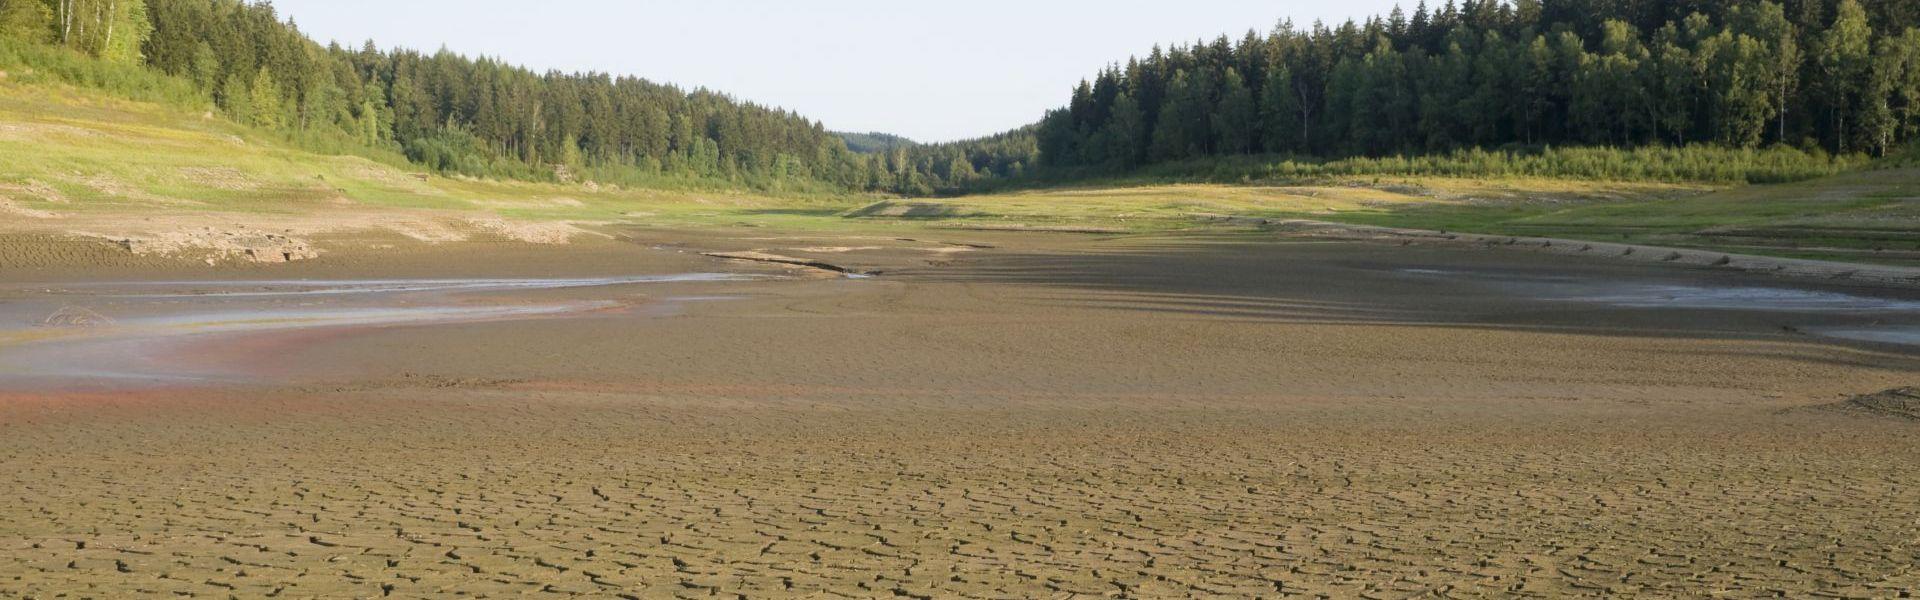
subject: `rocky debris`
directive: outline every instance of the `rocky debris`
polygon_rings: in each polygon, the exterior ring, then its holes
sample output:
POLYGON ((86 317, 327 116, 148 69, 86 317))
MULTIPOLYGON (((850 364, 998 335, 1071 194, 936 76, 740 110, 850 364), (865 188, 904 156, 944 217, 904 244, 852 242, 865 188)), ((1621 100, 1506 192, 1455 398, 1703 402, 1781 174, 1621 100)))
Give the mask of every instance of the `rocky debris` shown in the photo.
POLYGON ((1831 410, 1869 416, 1891 417, 1920 422, 1920 388, 1906 387, 1855 397, 1843 402, 1825 407, 1831 410))
POLYGON ((849 275, 864 276, 878 275, 878 272, 858 270, 817 260, 784 256, 757 251, 746 251, 742 252, 702 252, 703 256, 718 258, 780 264, 802 267, 849 275))
POLYGON ((1096 234, 1123 234, 1128 232, 1124 229, 1107 227, 1077 226, 1063 226, 1016 224, 966 224, 959 225, 935 226, 940 229, 981 231, 1007 231, 1030 232, 1065 233, 1096 234))
POLYGON ((145 236, 122 237, 94 236, 90 237, 107 237, 128 251, 141 256, 182 257, 203 257, 209 265, 225 262, 283 263, 316 258, 321 254, 312 244, 304 240, 272 233, 241 231, 217 231, 210 228, 202 231, 170 232, 145 236))
POLYGON ((179 175, 192 183, 212 188, 229 191, 251 191, 261 188, 262 184, 238 169, 227 167, 184 167, 179 169, 179 175))
POLYGON ((116 321, 93 310, 77 306, 69 306, 60 309, 42 320, 40 324, 47 327, 76 328, 88 328, 114 325, 116 321))
POLYGON ((480 230, 496 234, 517 241, 539 244, 551 244, 556 245, 569 243, 574 235, 581 233, 581 230, 567 223, 541 223, 511 222, 503 219, 485 218, 467 219, 467 223, 480 230))

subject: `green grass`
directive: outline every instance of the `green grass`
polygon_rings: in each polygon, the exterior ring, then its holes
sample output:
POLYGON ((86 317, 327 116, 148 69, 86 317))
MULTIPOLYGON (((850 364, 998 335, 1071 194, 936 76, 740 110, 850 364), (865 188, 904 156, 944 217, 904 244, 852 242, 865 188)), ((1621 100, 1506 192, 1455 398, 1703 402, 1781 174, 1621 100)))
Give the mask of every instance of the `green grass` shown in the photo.
POLYGON ((947 224, 1023 223, 1154 230, 1195 227, 1201 214, 1306 219, 1368 225, 1502 235, 1553 237, 1705 248, 1757 254, 1896 264, 1920 264, 1920 168, 1893 166, 1786 184, 1715 186, 1510 177, 1479 179, 1423 177, 1324 178, 1312 184, 1276 185, 1166 184, 1018 191, 915 202, 918 215, 897 217, 900 221, 947 224))
POLYGON ((1027 177, 978 181, 968 190, 977 194, 1062 187, 1133 187, 1155 185, 1207 183, 1249 185, 1287 185, 1313 181, 1424 178, 1510 181, 1547 179, 1569 181, 1669 183, 1704 185, 1770 184, 1810 180, 1856 170, 1871 163, 1865 155, 1832 156, 1816 150, 1811 152, 1789 147, 1743 149, 1700 145, 1681 147, 1647 147, 1623 149, 1601 147, 1474 149, 1410 156, 1362 157, 1328 160, 1280 155, 1226 156, 1153 164, 1122 172, 1096 167, 1044 168, 1027 177))
POLYGON ((931 199, 899 199, 801 190, 780 195, 705 186, 699 182, 626 181, 624 185, 583 185, 428 176, 397 155, 363 148, 325 154, 286 137, 233 124, 190 100, 171 99, 162 80, 125 84, 162 86, 146 96, 105 91, 9 73, 0 83, 0 214, 11 207, 75 217, 138 219, 170 215, 301 216, 382 212, 435 218, 483 215, 522 220, 641 224, 668 227, 759 227, 818 231, 967 226, 1040 226, 1160 231, 1210 226, 1196 216, 1207 214, 1307 219, 1452 231, 1624 241, 1875 262, 1920 263, 1920 169, 1911 155, 1882 160, 1882 168, 1778 185, 1637 182, 1515 174, 1451 177, 1364 174, 1262 179, 1261 183, 1125 184, 1116 182, 931 199))
POLYGON ((875 200, 864 196, 797 193, 777 196, 697 184, 643 188, 432 176, 408 164, 401 156, 360 149, 345 155, 309 151, 284 135, 238 126, 208 111, 181 104, 131 101, 106 92, 48 81, 26 82, 11 75, 0 81, 0 199, 18 207, 70 216, 150 216, 186 214, 303 215, 374 210, 394 210, 495 215, 519 219, 680 224, 731 224, 742 220, 765 225, 792 225, 796 221, 840 221, 772 212, 780 208, 807 207, 836 214, 875 200))

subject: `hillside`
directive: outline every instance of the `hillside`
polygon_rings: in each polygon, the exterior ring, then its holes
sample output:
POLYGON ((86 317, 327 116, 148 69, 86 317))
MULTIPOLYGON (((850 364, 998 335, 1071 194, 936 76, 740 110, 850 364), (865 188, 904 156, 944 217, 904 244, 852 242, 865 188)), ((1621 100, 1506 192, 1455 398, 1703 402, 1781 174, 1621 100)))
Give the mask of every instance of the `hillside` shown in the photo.
MULTIPOLYGON (((1198 157, 1117 171, 1096 166, 1045 166, 1045 126, 967 141, 923 146, 892 135, 826 133, 819 153, 846 168, 823 180, 817 164, 776 160, 773 172, 728 157, 728 148, 752 154, 754 145, 727 141, 728 115, 792 121, 798 116, 735 104, 725 96, 649 84, 628 91, 666 103, 666 121, 689 109, 713 117, 686 149, 613 161, 591 150, 593 136, 560 135, 559 155, 544 141, 510 150, 462 127, 406 133, 390 107, 331 113, 343 122, 303 125, 300 89, 277 95, 272 69, 243 86, 209 84, 221 78, 170 73, 169 49, 134 65, 111 55, 0 38, 0 212, 9 217, 0 234, 84 239, 137 254, 271 262, 312 256, 330 246, 501 239, 554 243, 633 224, 687 227, 731 225, 853 229, 915 227, 1064 228, 1091 231, 1161 231, 1204 226, 1213 215, 1295 218, 1485 233, 1615 240, 1851 260, 1908 263, 1920 255, 1914 170, 1851 172, 1869 166, 1868 158, 1788 147, 1476 148, 1402 156, 1325 159, 1279 155, 1198 157), (669 167, 701 156, 725 161, 689 171, 669 167), (974 190, 971 196, 923 199, 937 190, 974 190), (282 119, 261 116, 278 96, 282 119), (457 148, 434 145, 457 138, 478 144, 457 148), (1753 186, 1751 182, 1800 182, 1782 186, 1753 186)), ((390 90, 408 64, 439 70, 422 80, 470 79, 498 86, 515 68, 445 53, 432 56, 321 48, 278 22, 268 6, 218 0, 212 14, 172 14, 184 4, 156 1, 154 46, 179 45, 178 28, 223 19, 248 19, 253 32, 305 50, 308 59, 390 90)), ((572 127, 637 126, 618 135, 647 135, 649 119, 595 117, 588 111, 572 127)), ((541 89, 593 92, 601 78, 543 80, 541 89)), ((487 117, 483 112, 432 116, 440 124, 487 117)))
POLYGON ((587 234, 584 228, 626 222, 700 226, 748 216, 770 224, 791 218, 777 212, 825 204, 829 213, 861 201, 843 197, 770 196, 741 191, 634 188, 608 184, 523 182, 432 174, 409 165, 403 158, 324 153, 303 149, 274 133, 231 123, 216 114, 118 98, 106 93, 59 84, 23 84, 17 74, 0 81, 0 233, 15 242, 0 259, 13 266, 44 259, 47 248, 19 246, 21 239, 85 239, 140 255, 271 262, 304 258, 329 247, 481 240, 559 243, 587 234))
POLYGON ((1238 185, 1200 183, 1171 185, 1121 181, 1086 187, 1017 191, 957 198, 884 201, 856 195, 777 195, 721 190, 680 190, 583 183, 521 182, 430 174, 396 156, 332 154, 302 149, 274 133, 232 123, 218 116, 54 83, 21 83, 32 78, 14 74, 0 85, 0 235, 88 239, 138 254, 272 262, 346 246, 500 239, 557 243, 621 225, 696 227, 751 225, 809 229, 877 229, 1010 226, 1124 231, 1167 230, 1205 226, 1205 215, 1297 218, 1471 232, 1547 236, 1701 247, 1769 254, 1883 262, 1920 262, 1920 169, 1878 169, 1785 185, 1739 186, 1509 177, 1329 176, 1238 185))
POLYGON ((845 142, 849 150, 859 153, 872 154, 887 152, 897 149, 908 148, 918 145, 916 141, 900 136, 877 132, 862 133, 842 132, 834 133, 845 142))

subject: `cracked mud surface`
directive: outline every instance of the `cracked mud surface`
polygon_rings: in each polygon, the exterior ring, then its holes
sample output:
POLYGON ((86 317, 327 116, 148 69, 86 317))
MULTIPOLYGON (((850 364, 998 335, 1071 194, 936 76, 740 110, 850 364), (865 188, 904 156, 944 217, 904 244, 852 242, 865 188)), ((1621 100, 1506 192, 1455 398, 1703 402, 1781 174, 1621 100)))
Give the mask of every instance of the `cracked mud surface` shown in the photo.
MULTIPOLYGON (((1414 265, 1387 250, 1330 246, 1110 246, 1078 240, 1030 249, 1011 236, 932 266, 923 252, 888 264, 856 252, 837 259, 890 272, 878 280, 802 279, 729 286, 740 298, 665 317, 614 316, 371 330, 272 348, 273 384, 102 392, 0 392, 0 597, 848 597, 1005 598, 1649 596, 1901 597, 1920 586, 1920 430, 1908 420, 1803 408, 1911 384, 1920 360, 1899 347, 1842 343, 1782 332, 1780 322, 1854 316, 1628 308, 1499 298, 1496 292, 1392 274, 1403 267, 1496 268, 1517 273, 1630 274, 1621 267, 1471 253, 1422 254, 1414 265)), ((539 298, 584 298, 585 290, 545 290, 539 298)), ((1683 271, 1660 276, 1723 284, 1683 271)))

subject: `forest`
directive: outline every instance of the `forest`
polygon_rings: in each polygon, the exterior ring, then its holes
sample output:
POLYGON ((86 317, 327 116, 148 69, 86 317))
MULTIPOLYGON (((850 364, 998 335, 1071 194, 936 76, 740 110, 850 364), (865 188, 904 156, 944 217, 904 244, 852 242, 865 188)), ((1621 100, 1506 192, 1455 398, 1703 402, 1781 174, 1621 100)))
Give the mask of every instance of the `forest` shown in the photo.
POLYGON ((359 48, 318 45, 267 3, 236 0, 0 0, 0 42, 64 47, 106 61, 137 64, 190 82, 204 97, 236 121, 302 138, 345 138, 367 146, 395 149, 417 164, 443 173, 547 180, 559 173, 583 173, 610 179, 641 177, 718 181, 772 190, 807 187, 841 190, 891 190, 915 178, 895 175, 906 167, 895 154, 854 152, 817 122, 783 110, 740 101, 724 94, 599 73, 539 73, 486 58, 471 58, 449 51, 379 50, 370 42, 359 48))
POLYGON ((1236 43, 1225 37, 1152 53, 1109 68, 1073 89, 1069 106, 1049 113, 1036 130, 1044 166, 1100 166, 1124 170, 1155 163, 1264 153, 1329 158, 1433 154, 1466 149, 1513 149, 1520 152, 1558 146, 1642 147, 1703 145, 1738 149, 1776 146, 1836 154, 1889 152, 1920 132, 1920 1, 1807 0, 1717 2, 1560 0, 1450 2, 1434 10, 1420 3, 1410 15, 1401 10, 1360 23, 1299 28, 1285 22, 1265 36, 1252 32, 1236 43))
POLYGON ((1748 181, 1775 179, 1901 148, 1920 131, 1920 0, 1464 0, 1331 25, 1281 23, 1269 31, 1174 46, 1112 65, 1063 94, 1069 102, 1031 126, 974 140, 922 145, 884 134, 840 134, 800 115, 709 91, 602 73, 536 72, 493 59, 454 53, 317 44, 267 3, 242 0, 0 0, 0 44, 58 48, 106 62, 137 65, 183 82, 232 119, 293 138, 390 150, 425 168, 451 174, 540 180, 582 176, 614 182, 716 182, 765 190, 816 190, 927 194, 1096 175, 1221 170, 1245 174, 1248 164, 1287 165, 1288 172, 1344 172, 1358 165, 1418 165, 1440 171, 1512 162, 1549 175, 1608 171, 1593 164, 1656 158, 1677 163, 1612 170, 1658 178, 1698 172, 1748 181))

